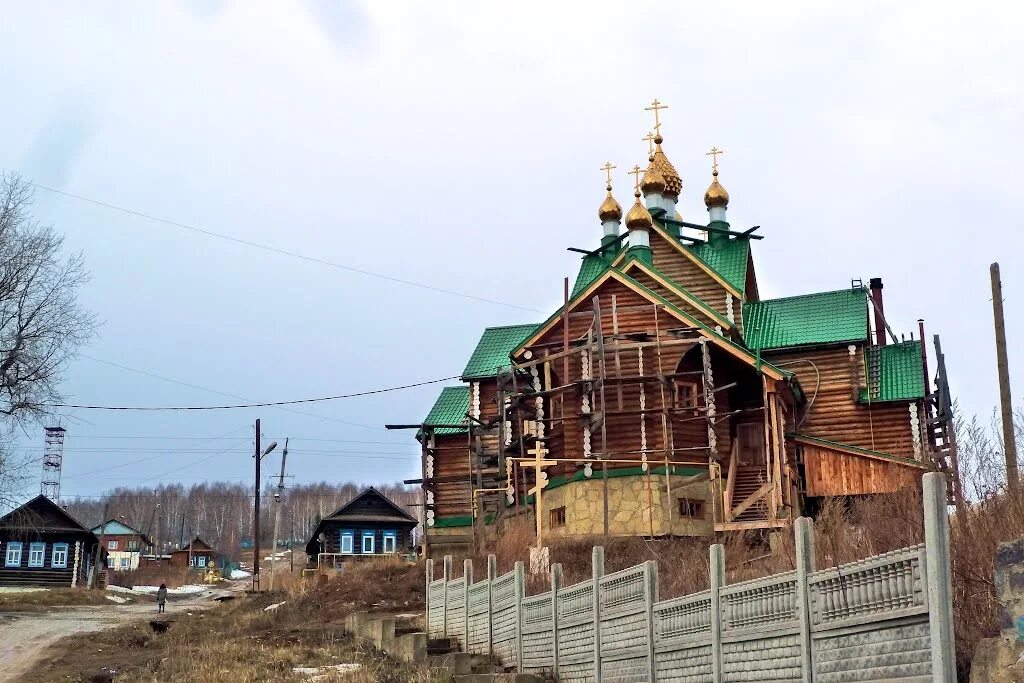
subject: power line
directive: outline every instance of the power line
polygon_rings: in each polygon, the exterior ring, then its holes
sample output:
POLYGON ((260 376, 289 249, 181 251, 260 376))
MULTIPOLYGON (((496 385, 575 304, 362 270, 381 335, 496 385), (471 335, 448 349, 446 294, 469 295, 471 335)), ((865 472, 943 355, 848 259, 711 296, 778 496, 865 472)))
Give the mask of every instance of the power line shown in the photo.
MULTIPOLYGON (((250 399, 241 396, 198 385, 183 382, 147 371, 134 368, 83 354, 81 357, 120 369, 150 377, 171 383, 245 401, 250 399)), ((383 427, 364 424, 326 416, 282 406, 274 406, 279 410, 339 423, 374 430, 379 430, 383 431, 383 427)))
MULTIPOLYGON (((225 440, 247 440, 252 441, 252 437, 231 437, 227 436, 217 437, 189 436, 157 435, 107 435, 79 434, 75 433, 67 436, 68 441, 83 439, 115 439, 119 440, 128 439, 153 440, 198 440, 202 441, 225 440)), ((385 441, 363 440, 335 439, 307 437, 294 437, 289 437, 294 441, 309 441, 343 443, 393 445, 403 445, 406 441, 385 441)), ((271 436, 265 436, 264 438, 281 440, 271 436)))
POLYGON ((246 246, 271 252, 338 269, 432 291, 487 303, 495 304, 532 312, 543 312, 536 309, 443 288, 338 263, 231 236, 176 221, 155 216, 102 201, 63 191, 36 183, 30 182, 32 186, 60 195, 127 214, 246 246))
POLYGON ((322 397, 292 400, 243 404, 206 406, 111 406, 56 403, 40 404, 41 407, 60 407, 78 409, 120 411, 193 411, 243 409, 265 407, 271 407, 338 400, 379 394, 434 384, 460 378, 456 375, 403 385, 346 394, 322 397))

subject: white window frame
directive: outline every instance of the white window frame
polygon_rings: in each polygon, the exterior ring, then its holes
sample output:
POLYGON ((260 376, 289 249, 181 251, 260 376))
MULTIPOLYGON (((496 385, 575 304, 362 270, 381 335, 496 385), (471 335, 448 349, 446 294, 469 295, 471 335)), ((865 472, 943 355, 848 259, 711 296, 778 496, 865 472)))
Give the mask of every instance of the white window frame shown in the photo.
POLYGON ((45 552, 46 546, 45 542, 33 542, 29 544, 28 567, 33 568, 40 568, 45 567, 45 552))
POLYGON ((6 567, 21 567, 22 551, 23 544, 20 542, 13 541, 8 542, 6 552, 4 556, 6 567))
POLYGON ((122 569, 128 569, 129 567, 129 558, 125 557, 121 557, 120 560, 119 568, 122 569))
POLYGON ((115 538, 115 540, 108 540, 108 544, 107 547, 108 551, 111 550, 115 550, 115 552, 118 548, 118 542, 115 538))
POLYGON ((51 568, 58 569, 63 569, 68 567, 68 559, 69 543, 53 543, 51 550, 51 568))
POLYGON ((203 555, 199 555, 197 558, 197 566, 200 568, 205 568, 207 563, 207 558, 203 555))
POLYGON ((340 554, 354 554, 354 533, 350 532, 342 532, 340 538, 340 554), (346 540, 347 542, 347 549, 346 546, 346 540))
POLYGON ((375 554, 375 533, 371 532, 363 532, 361 535, 361 548, 362 554, 375 554), (367 549, 367 541, 369 541, 369 549, 367 549))
POLYGON ((397 549, 397 532, 385 532, 382 541, 382 553, 395 553, 397 549))

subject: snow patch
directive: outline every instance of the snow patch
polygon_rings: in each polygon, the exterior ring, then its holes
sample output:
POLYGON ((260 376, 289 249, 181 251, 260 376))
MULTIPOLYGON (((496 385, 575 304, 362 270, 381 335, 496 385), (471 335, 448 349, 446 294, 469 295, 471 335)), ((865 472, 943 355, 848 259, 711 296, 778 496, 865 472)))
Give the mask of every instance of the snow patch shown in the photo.
POLYGON ((108 595, 104 597, 109 600, 118 604, 123 604, 128 602, 128 599, 113 595, 108 595))
POLYGON ((229 578, 233 580, 238 580, 248 578, 253 575, 249 572, 237 569, 231 571, 229 578))
POLYGON ((49 589, 38 587, 0 587, 0 593, 29 593, 46 591, 49 589))
POLYGON ((333 673, 349 673, 357 671, 362 667, 357 663, 345 663, 343 664, 331 665, 319 667, 294 667, 292 672, 302 675, 309 676, 311 681, 319 681, 328 679, 333 673))
POLYGON ((277 609, 283 605, 287 603, 284 600, 283 602, 272 604, 266 607, 265 607, 263 611, 273 611, 277 609))
MULTIPOLYGON (((194 596, 210 590, 208 586, 200 585, 186 585, 180 587, 167 589, 168 596, 194 596)), ((159 586, 135 586, 131 589, 118 586, 108 586, 107 590, 124 593, 139 594, 154 594, 159 590, 159 586)))

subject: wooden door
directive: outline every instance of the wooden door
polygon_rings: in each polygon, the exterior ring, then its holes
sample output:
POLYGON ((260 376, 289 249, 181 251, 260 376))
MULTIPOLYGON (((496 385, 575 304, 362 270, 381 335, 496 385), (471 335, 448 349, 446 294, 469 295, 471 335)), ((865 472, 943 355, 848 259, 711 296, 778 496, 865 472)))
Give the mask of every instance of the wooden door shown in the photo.
POLYGON ((766 462, 764 430, 764 425, 759 422, 737 424, 737 438, 739 443, 738 464, 742 466, 764 466, 766 462))

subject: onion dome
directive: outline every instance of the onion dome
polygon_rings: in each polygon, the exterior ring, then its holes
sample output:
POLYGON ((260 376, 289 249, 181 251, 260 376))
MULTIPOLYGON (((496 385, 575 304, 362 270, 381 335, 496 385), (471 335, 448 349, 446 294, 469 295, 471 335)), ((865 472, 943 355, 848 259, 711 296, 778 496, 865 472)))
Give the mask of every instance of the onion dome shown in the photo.
POLYGON ((641 181, 641 188, 644 194, 658 193, 659 194, 665 191, 666 185, 666 180, 652 159, 641 181))
POLYGON ((612 187, 609 183, 606 187, 607 191, 607 196, 601 204, 598 211, 599 218, 601 222, 612 221, 621 221, 623 213, 622 208, 612 195, 612 187))
POLYGON ((653 155, 652 164, 659 172, 664 179, 665 183, 664 194, 673 197, 678 198, 682 189, 682 180, 675 168, 667 158, 661 146, 663 139, 660 134, 654 138, 655 146, 655 150, 653 155))
POLYGON ((709 209, 715 207, 727 207, 729 200, 729 195, 725 188, 718 182, 718 172, 716 169, 713 173, 713 179, 704 196, 704 203, 709 209))
POLYGON ((653 221, 650 214, 640 201, 641 194, 638 191, 634 193, 635 198, 635 202, 626 216, 625 222, 628 230, 645 230, 650 231, 653 227, 653 221))

